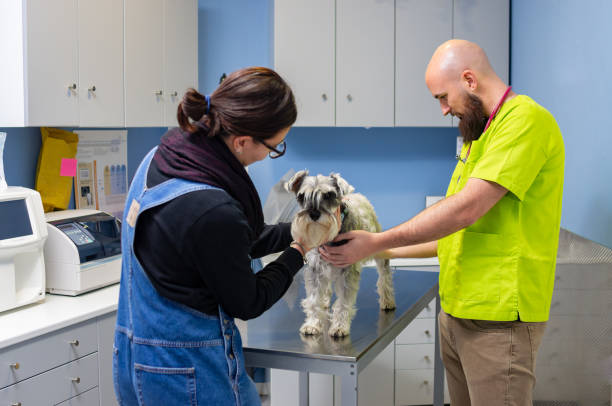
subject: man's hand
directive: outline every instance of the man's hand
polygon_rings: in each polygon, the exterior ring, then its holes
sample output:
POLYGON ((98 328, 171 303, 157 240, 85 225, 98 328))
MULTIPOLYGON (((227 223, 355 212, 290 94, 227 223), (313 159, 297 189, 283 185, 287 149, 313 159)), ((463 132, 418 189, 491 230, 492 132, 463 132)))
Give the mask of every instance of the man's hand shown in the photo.
POLYGON ((341 234, 336 237, 333 242, 339 242, 347 239, 348 242, 339 246, 334 246, 324 245, 319 248, 319 252, 326 261, 337 267, 344 268, 372 255, 378 251, 377 246, 377 234, 360 230, 356 230, 341 234))

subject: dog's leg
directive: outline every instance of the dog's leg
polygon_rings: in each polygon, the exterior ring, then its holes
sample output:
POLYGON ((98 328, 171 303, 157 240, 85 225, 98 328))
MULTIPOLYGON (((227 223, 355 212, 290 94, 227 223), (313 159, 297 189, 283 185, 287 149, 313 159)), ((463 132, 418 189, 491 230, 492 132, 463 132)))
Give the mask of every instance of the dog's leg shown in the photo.
POLYGON ((394 295, 394 290, 392 273, 388 259, 375 259, 378 272, 377 289, 380 309, 387 310, 395 309, 396 305, 394 295))
POLYGON ((354 264, 349 267, 344 269, 337 273, 338 276, 335 279, 335 290, 337 298, 332 308, 331 325, 329 331, 329 335, 339 337, 349 335, 351 323, 356 311, 355 304, 359 287, 361 268, 361 264, 354 264))
POLYGON ((324 304, 323 300, 326 292, 329 289, 330 281, 328 274, 324 270, 314 266, 309 265, 304 268, 304 277, 306 293, 306 297, 302 300, 301 304, 306 316, 305 320, 300 329, 300 333, 310 335, 321 334, 323 327, 323 323, 327 316, 327 309, 324 304))

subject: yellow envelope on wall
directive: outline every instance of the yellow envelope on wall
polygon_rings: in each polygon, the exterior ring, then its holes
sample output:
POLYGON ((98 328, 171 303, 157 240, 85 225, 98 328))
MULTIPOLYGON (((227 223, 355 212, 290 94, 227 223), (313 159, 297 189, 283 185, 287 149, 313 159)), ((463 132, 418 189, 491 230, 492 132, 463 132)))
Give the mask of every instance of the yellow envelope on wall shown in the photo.
POLYGON ((71 195, 73 178, 70 176, 61 176, 60 172, 62 168, 62 160, 70 159, 74 159, 76 155, 78 142, 78 135, 71 132, 55 128, 41 127, 42 144, 39 155, 36 175, 35 188, 40 194, 45 212, 67 209, 69 204, 71 195))

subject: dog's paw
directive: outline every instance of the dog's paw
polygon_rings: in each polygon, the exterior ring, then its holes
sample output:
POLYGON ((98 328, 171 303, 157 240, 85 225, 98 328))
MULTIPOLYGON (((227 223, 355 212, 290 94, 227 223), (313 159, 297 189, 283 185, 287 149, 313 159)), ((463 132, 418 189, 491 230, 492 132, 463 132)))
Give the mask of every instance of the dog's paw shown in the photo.
POLYGON ((328 332, 330 336, 337 337, 344 337, 349 335, 350 331, 350 327, 344 326, 334 323, 330 328, 328 332))
POLYGON ((394 298, 388 298, 380 301, 379 305, 381 310, 392 310, 396 308, 396 306, 394 298))
POLYGON ((304 323, 301 327, 299 332, 305 335, 317 335, 321 333, 321 328, 318 326, 311 323, 304 323))

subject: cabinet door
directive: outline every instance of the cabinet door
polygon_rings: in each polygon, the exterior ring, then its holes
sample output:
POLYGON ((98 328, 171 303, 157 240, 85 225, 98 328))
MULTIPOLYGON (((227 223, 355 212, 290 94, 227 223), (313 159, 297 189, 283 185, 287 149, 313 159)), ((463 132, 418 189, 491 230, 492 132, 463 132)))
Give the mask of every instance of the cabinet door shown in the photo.
POLYGON ((79 41, 78 45, 79 75, 79 82, 81 90, 79 94, 79 118, 80 126, 101 126, 124 127, 123 75, 123 0, 78 0, 79 41))
POLYGON ((336 106, 336 126, 394 126, 394 22, 395 4, 394 0, 337 0, 336 31, 336 59, 337 63, 336 76, 337 95, 336 106))
POLYGON ((198 83, 198 55, 197 0, 164 0, 164 47, 165 53, 163 58, 164 64, 164 121, 166 126, 178 126, 176 116, 178 104, 188 87, 197 89, 198 83))
POLYGON ((163 126, 163 103, 165 95, 163 93, 163 64, 162 60, 163 32, 163 0, 125 0, 125 53, 125 127, 144 126, 163 126))
POLYGON ((77 0, 59 0, 51 2, 47 0, 31 0, 25 2, 26 12, 27 63, 26 72, 27 77, 26 122, 28 126, 73 126, 78 125, 78 95, 84 91, 78 85, 77 60, 77 0))
POLYGON ((286 80, 293 90, 298 110, 296 126, 335 126, 335 2, 328 0, 276 0, 274 4, 274 68, 286 80))
POLYGON ((451 127, 451 116, 443 117, 438 101, 433 98, 425 83, 425 72, 430 59, 437 47, 445 41, 452 37, 452 12, 453 4, 452 0, 396 0, 396 43, 395 122, 396 126, 422 126, 451 127))
POLYGON ((117 405, 114 389, 112 366, 113 368, 113 362, 114 335, 116 320, 116 311, 111 314, 99 317, 97 321, 98 345, 99 386, 99 393, 100 405, 109 406, 113 406, 117 405))
POLYGON ((509 83, 509 0, 454 0, 454 28, 453 37, 468 40, 475 42, 483 48, 497 74, 505 83, 509 83))

